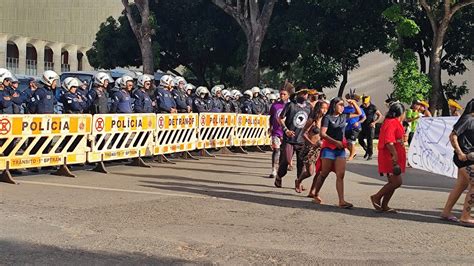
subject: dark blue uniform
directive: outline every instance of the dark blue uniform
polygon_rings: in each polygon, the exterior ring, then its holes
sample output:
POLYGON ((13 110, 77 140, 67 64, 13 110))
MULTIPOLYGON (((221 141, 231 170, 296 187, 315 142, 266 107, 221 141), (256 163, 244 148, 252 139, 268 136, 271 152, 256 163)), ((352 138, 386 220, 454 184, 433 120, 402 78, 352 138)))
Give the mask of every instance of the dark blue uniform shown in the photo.
POLYGON ((211 112, 218 113, 223 112, 224 108, 223 103, 221 98, 220 98, 215 97, 211 98, 212 103, 212 107, 211 112))
POLYGON ((13 114, 21 114, 22 112, 22 104, 23 102, 20 93, 11 87, 7 87, 6 89, 10 95, 12 103, 14 104, 12 106, 13 110, 13 114))
POLYGON ((264 114, 266 108, 266 104, 264 104, 260 97, 257 97, 252 99, 253 105, 253 114, 264 114))
POLYGON ((121 89, 113 94, 112 97, 111 113, 133 113, 133 100, 131 97, 129 92, 124 89, 121 89))
POLYGON ((172 108, 176 109, 176 103, 170 91, 164 89, 160 87, 156 91, 156 95, 155 95, 157 103, 157 109, 158 113, 170 113, 172 108))
POLYGON ((87 103, 83 101, 83 99, 77 92, 75 93, 67 92, 61 96, 61 101, 64 107, 64 113, 73 114, 82 114, 87 107, 87 103))
POLYGON ((241 113, 241 110, 239 102, 236 100, 232 100, 230 101, 231 107, 231 112, 236 113, 241 113))
POLYGON ((244 96, 241 107, 241 112, 245 114, 254 114, 254 103, 251 99, 244 96))
POLYGON ((177 107, 177 111, 181 113, 186 113, 188 110, 188 106, 187 99, 188 97, 186 93, 182 90, 178 88, 176 89, 174 89, 171 93, 175 101, 177 107))
POLYGON ((34 92, 32 97, 30 101, 30 111, 34 114, 54 114, 54 107, 57 102, 52 89, 49 87, 46 86, 39 88, 34 92))
POLYGON ((195 97, 193 103, 193 112, 200 113, 211 112, 212 108, 212 100, 209 98, 205 98, 195 97))
POLYGON ((91 114, 106 114, 109 112, 108 101, 106 93, 98 88, 94 88, 90 90, 89 91, 87 97, 88 97, 88 101, 89 109, 91 114))
POLYGON ((5 89, 1 90, 0 91, 0 113, 5 114, 13 114, 13 103, 11 99, 9 100, 4 99, 4 97, 11 97, 7 90, 5 89))
POLYGON ((89 100, 87 96, 88 95, 88 91, 87 89, 83 89, 80 87, 78 87, 76 93, 81 97, 82 101, 86 104, 86 108, 84 110, 88 109, 89 107, 89 100))
POLYGON ((31 104, 31 100, 33 96, 34 91, 30 88, 32 87, 28 87, 22 92, 20 96, 23 104, 24 113, 26 114, 30 114, 32 113, 30 109, 31 104))
POLYGON ((139 88, 132 93, 134 100, 134 112, 137 113, 153 113, 153 108, 152 101, 147 91, 139 88))

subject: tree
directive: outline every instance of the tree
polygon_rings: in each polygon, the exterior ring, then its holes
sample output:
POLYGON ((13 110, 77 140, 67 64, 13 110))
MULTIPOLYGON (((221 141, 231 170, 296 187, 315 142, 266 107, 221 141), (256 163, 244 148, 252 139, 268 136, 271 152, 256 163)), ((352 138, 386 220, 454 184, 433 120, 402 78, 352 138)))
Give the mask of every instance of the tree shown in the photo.
POLYGON ((261 0, 265 2, 263 4, 257 0, 238 0, 234 1, 230 0, 211 0, 213 3, 234 19, 238 24, 246 36, 247 46, 246 59, 243 74, 243 87, 246 89, 259 84, 259 62, 261 49, 274 7, 277 0, 261 0))
POLYGON ((409 104, 415 99, 422 100, 427 97, 431 89, 431 85, 426 74, 420 72, 418 66, 415 52, 404 44, 407 38, 412 38, 420 33, 420 28, 415 21, 406 17, 400 5, 394 5, 384 11, 383 14, 386 19, 396 25, 396 38, 391 41, 389 45, 389 49, 391 56, 395 61, 396 65, 393 72, 393 76, 390 78, 390 82, 394 85, 394 96, 402 102, 409 104))
POLYGON ((154 18, 150 12, 148 0, 135 0, 133 5, 137 8, 139 15, 139 20, 133 15, 132 4, 130 4, 128 0, 122 0, 125 9, 124 12, 128 19, 128 21, 133 32, 139 45, 142 58, 143 72, 147 74, 153 74, 155 65, 153 61, 154 59, 153 53, 152 36, 154 34, 153 23, 154 18))
POLYGON ((435 111, 439 106, 440 100, 444 99, 443 104, 445 107, 442 109, 447 109, 446 106, 446 101, 442 92, 441 71, 441 63, 443 52, 445 38, 451 21, 456 12, 465 7, 474 3, 474 0, 447 0, 439 1, 419 0, 420 4, 425 11, 430 23, 433 33, 433 37, 431 43, 431 50, 429 68, 429 74, 432 84, 432 90, 430 100, 430 107, 431 111, 435 111))
POLYGON ((135 38, 129 38, 133 34, 126 17, 122 16, 116 20, 112 17, 107 18, 106 22, 101 23, 99 30, 96 35, 96 39, 93 43, 92 47, 86 54, 91 65, 96 68, 111 69, 118 67, 134 66, 138 67, 142 65, 142 60, 139 46, 135 38))

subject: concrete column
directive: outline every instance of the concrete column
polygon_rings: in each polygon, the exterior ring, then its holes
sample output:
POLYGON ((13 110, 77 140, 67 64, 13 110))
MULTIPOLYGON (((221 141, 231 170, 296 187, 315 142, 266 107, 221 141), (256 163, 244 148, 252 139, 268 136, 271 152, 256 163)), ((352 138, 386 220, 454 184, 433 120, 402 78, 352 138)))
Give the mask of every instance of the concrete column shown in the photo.
POLYGON ((86 71, 91 71, 95 69, 90 65, 90 64, 88 60, 87 55, 86 56, 87 49, 83 49, 82 51, 83 55, 84 55, 82 60, 83 66, 83 70, 86 71))
POLYGON ((54 71, 59 74, 61 73, 61 55, 62 43, 54 43, 49 47, 52 49, 53 53, 53 59, 54 67, 54 71))
POLYGON ((32 42, 31 44, 35 47, 37 54, 37 75, 40 76, 44 71, 45 55, 44 51, 46 43, 43 41, 37 40, 39 41, 32 42))
POLYGON ((68 50, 69 56, 70 71, 78 71, 78 62, 77 58, 78 46, 76 45, 72 45, 66 50, 68 50))
POLYGON ((17 37, 14 41, 18 48, 19 54, 19 61, 18 66, 19 66, 17 75, 18 74, 26 74, 26 47, 27 39, 24 37, 19 37, 18 39, 17 37))
POLYGON ((7 47, 8 36, 5 34, 0 34, 0 67, 2 68, 6 68, 7 47))

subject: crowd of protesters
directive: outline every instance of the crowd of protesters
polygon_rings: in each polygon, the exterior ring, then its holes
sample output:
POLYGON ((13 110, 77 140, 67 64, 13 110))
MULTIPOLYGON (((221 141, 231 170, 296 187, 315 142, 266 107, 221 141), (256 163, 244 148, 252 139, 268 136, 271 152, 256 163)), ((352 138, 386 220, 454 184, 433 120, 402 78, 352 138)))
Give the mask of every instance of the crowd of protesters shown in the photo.
MULTIPOLYGON (((319 193, 325 180, 331 172, 335 173, 339 208, 350 209, 355 206, 346 200, 344 190, 344 178, 346 170, 346 162, 353 160, 356 156, 355 146, 357 141, 366 153, 363 158, 370 161, 374 157, 373 145, 376 125, 381 124, 378 139, 378 170, 373 172, 387 177, 387 183, 376 193, 370 196, 370 200, 376 212, 387 213, 398 213, 388 205, 395 192, 402 184, 402 178, 407 166, 407 155, 406 145, 412 141, 420 117, 430 117, 429 106, 426 100, 415 100, 407 111, 403 104, 391 97, 386 101, 388 111, 384 116, 372 102, 370 96, 358 96, 353 89, 343 98, 336 97, 327 102, 324 95, 301 84, 295 87, 286 82, 280 91, 280 99, 270 107, 270 130, 272 138, 272 170, 269 177, 273 179, 275 187, 282 188, 282 178, 288 174, 289 164, 296 155, 296 167, 295 190, 298 194, 304 191, 302 181, 309 177, 314 176, 308 195, 316 204, 324 202, 319 193)), ((474 99, 469 102, 461 116, 462 107, 454 100, 448 100, 451 115, 460 117, 454 128, 450 138, 455 152, 453 159, 459 170, 457 182, 449 197, 440 219, 452 222, 458 222, 465 226, 474 227, 474 221, 470 214, 474 199, 474 99), (468 189, 462 214, 459 219, 452 214, 452 208, 465 189, 468 189)))

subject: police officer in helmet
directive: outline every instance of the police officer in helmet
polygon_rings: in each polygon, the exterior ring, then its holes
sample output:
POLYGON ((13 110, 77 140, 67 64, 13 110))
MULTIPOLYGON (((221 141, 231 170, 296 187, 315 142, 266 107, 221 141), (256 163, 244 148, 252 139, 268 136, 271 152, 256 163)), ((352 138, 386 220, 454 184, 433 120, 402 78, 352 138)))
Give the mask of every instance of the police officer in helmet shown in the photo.
POLYGON ((30 106, 29 108, 32 113, 39 114, 54 114, 54 107, 57 102, 54 93, 54 91, 60 78, 58 74, 52 70, 48 70, 43 73, 40 82, 43 86, 39 88, 34 92, 32 97, 30 101, 30 106))
POLYGON ((200 113, 211 112, 212 106, 212 102, 210 98, 209 97, 209 91, 206 87, 202 86, 197 88, 195 92, 196 96, 193 102, 193 112, 200 113))
POLYGON ((113 82, 113 80, 107 73, 103 72, 98 72, 94 78, 94 85, 92 89, 88 93, 88 97, 90 109, 90 114, 106 114, 109 112, 107 95, 106 90, 109 84, 109 82, 113 82))
POLYGON ((132 91, 134 86, 133 78, 127 75, 121 76, 120 90, 115 92, 111 97, 112 101, 110 113, 133 113, 133 100, 131 96, 132 91))
POLYGON ((186 84, 187 86, 186 80, 182 77, 176 77, 174 81, 175 85, 175 89, 172 90, 172 94, 175 101, 176 102, 177 110, 180 113, 189 113, 193 110, 192 109, 190 105, 188 105, 188 99, 187 101, 188 96, 186 92, 186 84))
POLYGON ((139 76, 137 80, 137 84, 138 88, 134 91, 133 91, 132 95, 134 99, 134 113, 154 113, 154 108, 155 102, 152 101, 150 97, 148 92, 152 85, 152 79, 149 75, 145 74, 139 76))
POLYGON ((76 78, 72 77, 68 77, 63 81, 62 86, 66 92, 61 96, 61 101, 64 107, 64 112, 67 114, 82 114, 87 107, 87 103, 84 101, 82 96, 78 92, 79 87, 81 82, 76 78))
POLYGON ((160 113, 177 113, 177 110, 176 103, 171 93, 171 91, 173 87, 173 78, 169 75, 163 75, 160 80, 160 83, 158 88, 156 91, 155 96, 157 104, 157 112, 160 113))

